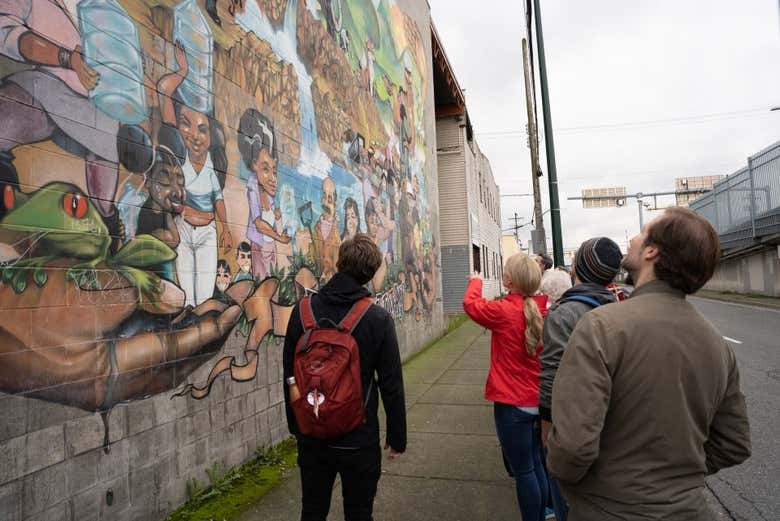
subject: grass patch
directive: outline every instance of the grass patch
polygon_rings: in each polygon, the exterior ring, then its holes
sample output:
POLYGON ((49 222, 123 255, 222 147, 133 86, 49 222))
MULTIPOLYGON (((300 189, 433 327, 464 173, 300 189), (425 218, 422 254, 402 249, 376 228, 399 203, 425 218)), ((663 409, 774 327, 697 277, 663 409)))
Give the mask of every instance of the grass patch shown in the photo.
POLYGON ((403 366, 411 362, 426 352, 430 348, 444 338, 444 337, 457 329, 470 319, 466 314, 458 314, 448 316, 448 324, 445 330, 439 335, 429 341, 416 352, 403 361, 403 366))
POLYGON ((467 315, 463 313, 455 315, 449 315, 448 326, 444 334, 444 335, 448 334, 458 328, 462 325, 469 320, 467 315))
POLYGON ((216 464, 206 471, 211 483, 206 487, 193 478, 186 484, 189 500, 183 506, 168 517, 165 521, 221 521, 235 517, 254 504, 260 497, 279 484, 283 472, 296 464, 297 449, 294 438, 289 438, 276 446, 268 449, 258 449, 255 458, 246 464, 229 471, 220 464, 216 464))

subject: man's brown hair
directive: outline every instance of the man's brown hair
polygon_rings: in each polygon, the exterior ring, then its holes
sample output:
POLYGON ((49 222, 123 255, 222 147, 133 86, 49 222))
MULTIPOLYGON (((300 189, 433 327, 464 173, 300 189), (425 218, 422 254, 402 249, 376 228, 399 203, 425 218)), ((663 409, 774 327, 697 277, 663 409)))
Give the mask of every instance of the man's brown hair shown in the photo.
POLYGON ((664 214, 648 227, 645 244, 655 246, 659 251, 659 257, 654 266, 654 271, 657 278, 666 282, 671 286, 687 294, 692 294, 699 290, 712 276, 721 256, 721 248, 718 234, 707 220, 688 208, 673 207, 667 209, 664 214))
POLYGON ((382 258, 381 253, 371 237, 365 234, 358 233, 350 239, 345 240, 340 246, 337 264, 337 268, 338 272, 346 274, 352 277, 362 286, 372 279, 382 262, 382 258))

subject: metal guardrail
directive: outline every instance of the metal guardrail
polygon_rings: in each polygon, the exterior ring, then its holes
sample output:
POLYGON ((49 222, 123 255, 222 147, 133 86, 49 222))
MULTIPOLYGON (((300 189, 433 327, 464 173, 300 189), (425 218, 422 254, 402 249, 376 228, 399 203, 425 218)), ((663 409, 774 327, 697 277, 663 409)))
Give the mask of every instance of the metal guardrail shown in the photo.
POLYGON ((763 238, 780 233, 780 142, 778 142, 748 158, 748 165, 715 184, 712 191, 690 203, 690 208, 706 218, 714 227, 719 234, 724 252, 729 253, 761 244, 763 238))

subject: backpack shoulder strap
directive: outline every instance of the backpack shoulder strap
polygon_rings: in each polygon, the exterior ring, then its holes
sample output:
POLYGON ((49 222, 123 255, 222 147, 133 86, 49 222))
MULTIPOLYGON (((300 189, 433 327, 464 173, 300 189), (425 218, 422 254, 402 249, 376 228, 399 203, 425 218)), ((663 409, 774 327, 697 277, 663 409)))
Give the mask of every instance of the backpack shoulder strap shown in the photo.
POLYGON ((575 301, 585 303, 589 305, 594 308, 601 306, 600 302, 593 298, 585 295, 572 295, 563 300, 563 302, 575 301))
POLYGON ((317 327, 317 323, 313 313, 311 299, 311 295, 307 295, 301 300, 299 308, 302 324, 305 331, 314 329, 317 327))
POLYGON ((342 320, 338 326, 351 334, 354 329, 358 324, 373 303, 373 299, 366 297, 357 301, 352 307, 346 316, 342 320))

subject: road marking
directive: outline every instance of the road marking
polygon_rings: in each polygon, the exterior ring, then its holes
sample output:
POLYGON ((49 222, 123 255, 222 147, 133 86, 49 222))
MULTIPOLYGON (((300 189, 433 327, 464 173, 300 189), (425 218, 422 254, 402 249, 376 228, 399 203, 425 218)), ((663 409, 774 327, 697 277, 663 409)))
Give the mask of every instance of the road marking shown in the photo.
POLYGON ((724 300, 718 299, 691 295, 687 297, 696 300, 704 300, 709 302, 718 303, 732 306, 745 308, 765 312, 769 312, 777 314, 780 314, 780 309, 763 306, 732 302, 724 300))
POLYGON ((725 336, 723 336, 724 339, 735 344, 741 344, 744 342, 725 336))

